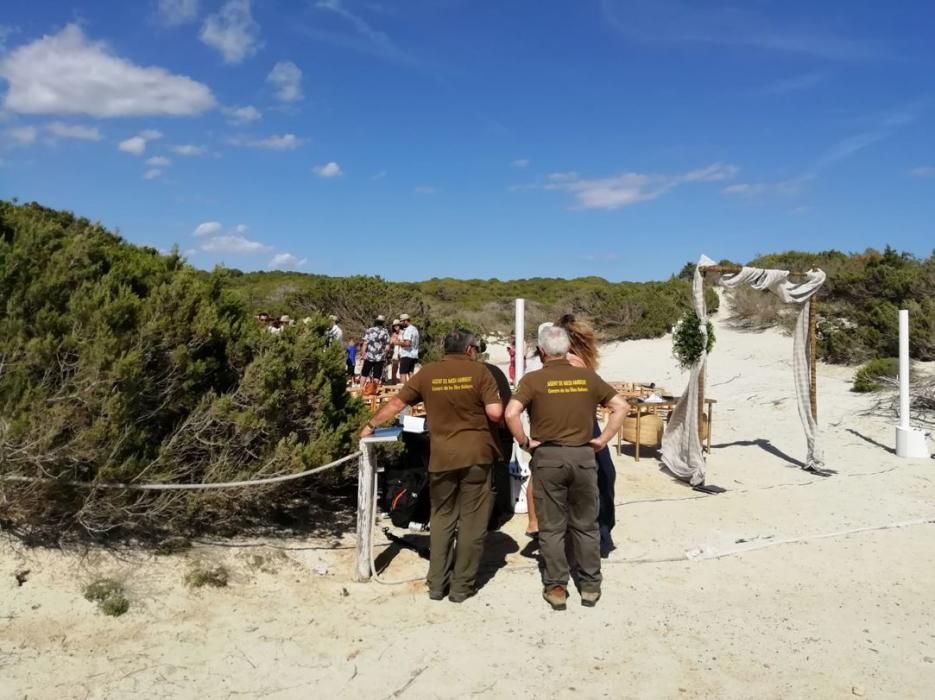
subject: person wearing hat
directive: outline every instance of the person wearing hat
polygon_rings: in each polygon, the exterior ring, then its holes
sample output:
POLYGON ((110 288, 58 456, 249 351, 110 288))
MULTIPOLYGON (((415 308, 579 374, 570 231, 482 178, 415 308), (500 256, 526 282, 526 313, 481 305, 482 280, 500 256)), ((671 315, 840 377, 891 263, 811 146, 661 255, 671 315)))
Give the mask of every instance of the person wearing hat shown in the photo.
POLYGON ((327 337, 331 342, 335 342, 339 344, 343 344, 343 329, 338 324, 339 318, 335 315, 330 315, 329 318, 331 320, 332 324, 330 328, 327 332, 327 337))
POLYGON ((363 382, 375 382, 378 386, 382 381, 387 352, 390 341, 389 333, 385 327, 385 318, 382 314, 375 318, 374 325, 364 334, 364 363, 361 377, 363 382))
POLYGON ((397 318, 392 321, 390 343, 391 378, 390 383, 395 386, 398 382, 398 375, 400 356, 400 349, 399 342, 402 329, 400 323, 400 319, 397 318))
POLYGON ((361 437, 366 439, 380 425, 397 415, 407 406, 424 403, 427 421, 431 426, 430 434, 429 487, 431 509, 430 522, 430 560, 426 583, 430 599, 461 603, 474 595, 492 504, 491 477, 493 465, 502 459, 500 447, 491 430, 491 423, 498 424, 503 418, 503 403, 496 382, 487 368, 477 360, 481 344, 469 330, 457 329, 448 334, 444 341, 445 358, 428 364, 376 413, 361 432, 361 437))
POLYGON ((411 322, 410 316, 404 313, 399 316, 401 331, 398 342, 400 350, 400 362, 399 366, 400 380, 404 383, 410 379, 415 370, 419 357, 419 345, 420 337, 419 330, 411 322))
POLYGON ((544 368, 524 375, 505 411, 506 423, 520 447, 532 454, 531 465, 535 480, 534 500, 538 521, 540 551, 543 559, 543 597, 554 610, 565 610, 570 569, 565 547, 568 540, 574 557, 576 574, 582 606, 594 607, 601 596, 601 559, 599 523, 599 498, 596 453, 601 451, 619 430, 627 411, 627 402, 591 369, 573 366, 566 358, 570 348, 570 337, 562 326, 543 324, 539 330, 538 345, 544 368), (597 405, 609 407, 612 412, 599 436, 593 437, 593 423, 597 405), (531 428, 528 436, 520 418, 524 410, 528 410, 531 428))

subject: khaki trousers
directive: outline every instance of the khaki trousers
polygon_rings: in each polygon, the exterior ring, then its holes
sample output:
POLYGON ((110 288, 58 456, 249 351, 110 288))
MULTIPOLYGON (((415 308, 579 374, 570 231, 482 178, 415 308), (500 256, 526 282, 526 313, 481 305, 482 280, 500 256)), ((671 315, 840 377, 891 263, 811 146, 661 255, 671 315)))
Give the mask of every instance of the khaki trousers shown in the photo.
POLYGON ((599 498, 595 453, 590 446, 574 447, 543 445, 535 450, 531 461, 535 482, 534 498, 539 527, 539 544, 544 564, 543 583, 546 588, 558 585, 566 588, 569 580, 569 565, 566 553, 566 539, 577 568, 579 586, 582 591, 599 592, 602 579, 600 569, 600 539, 598 522, 599 498))
POLYGON ((475 583, 482 556, 492 504, 491 465, 476 465, 466 468, 429 474, 429 483, 431 507, 430 534, 430 562, 427 582, 430 590, 442 592, 448 589, 450 593, 469 595, 475 593, 475 583))

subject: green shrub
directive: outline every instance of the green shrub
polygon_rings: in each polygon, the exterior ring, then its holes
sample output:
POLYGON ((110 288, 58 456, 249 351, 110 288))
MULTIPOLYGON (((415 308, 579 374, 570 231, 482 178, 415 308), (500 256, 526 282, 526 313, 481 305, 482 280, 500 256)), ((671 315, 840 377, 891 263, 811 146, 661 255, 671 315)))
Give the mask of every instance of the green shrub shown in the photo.
POLYGON ((0 323, 0 473, 43 478, 37 485, 0 482, 0 519, 36 537, 77 531, 96 536, 118 534, 157 539, 204 529, 234 531, 247 525, 249 515, 271 511, 322 485, 320 477, 269 487, 216 491, 140 492, 72 487, 67 482, 112 482, 194 483, 241 480, 297 472, 352 452, 353 434, 362 421, 363 406, 345 391, 344 352, 324 340, 327 323, 320 315, 277 336, 262 331, 238 294, 230 290, 231 274, 223 270, 202 274, 179 257, 129 245, 97 224, 37 205, 0 202, 0 297, 4 303, 0 323))
POLYGON ((103 577, 87 585, 84 590, 84 596, 88 601, 97 603, 99 610, 107 615, 117 617, 122 615, 129 610, 129 602, 122 584, 113 579, 103 577))
POLYGON ((870 392, 882 390, 883 384, 878 380, 882 377, 897 378, 899 369, 899 358, 878 358, 865 363, 855 372, 852 389, 856 392, 870 392))
MULTIPOLYGON (((829 275, 818 295, 818 351, 821 358, 831 362, 852 363, 865 361, 869 358, 895 356, 898 352, 898 309, 910 310, 911 357, 925 361, 935 360, 935 252, 924 260, 888 247, 881 252, 871 249, 862 253, 846 254, 834 250, 817 253, 789 252, 759 257, 750 263, 754 266, 805 271, 813 267, 821 267, 829 275)), ((787 326, 788 318, 775 302, 734 310, 748 325, 767 326, 778 322, 787 326)))
POLYGON ((199 588, 207 586, 216 588, 227 587, 229 575, 227 569, 223 566, 217 565, 208 567, 204 566, 197 567, 188 573, 185 578, 186 584, 193 588, 199 588))
POLYGON ((713 349, 716 339, 713 325, 710 320, 706 321, 706 335, 702 333, 700 319, 694 311, 688 311, 682 317, 674 329, 672 338, 673 346, 673 354, 683 369, 689 368, 699 360, 703 352, 710 353, 713 349))
MULTIPOLYGON (((513 305, 516 298, 527 299, 527 328, 534 328, 543 321, 555 321, 564 313, 573 313, 592 322, 598 332, 607 340, 659 337, 667 333, 682 312, 690 306, 690 282, 675 277, 665 282, 613 283, 597 277, 572 279, 474 280, 436 279, 412 283, 389 282, 381 278, 360 276, 340 278, 294 273, 273 273, 264 272, 228 276, 228 285, 243 295, 252 312, 271 311, 275 314, 285 313, 300 318, 312 314, 338 314, 347 338, 359 339, 378 313, 390 318, 404 312, 410 314, 422 333, 422 360, 436 359, 444 332, 458 324, 482 334, 509 335, 513 327, 513 305)), ((707 288, 706 301, 711 312, 718 310, 719 298, 713 289, 707 288)))

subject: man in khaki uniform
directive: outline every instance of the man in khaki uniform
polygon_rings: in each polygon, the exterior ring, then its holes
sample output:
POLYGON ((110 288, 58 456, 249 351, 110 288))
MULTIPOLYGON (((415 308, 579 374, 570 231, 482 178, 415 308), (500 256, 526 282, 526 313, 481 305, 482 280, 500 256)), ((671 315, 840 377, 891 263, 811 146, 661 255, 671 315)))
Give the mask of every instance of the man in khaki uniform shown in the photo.
POLYGON ((377 412, 361 433, 365 438, 379 425, 394 417, 406 406, 424 402, 430 438, 429 486, 431 505, 430 534, 430 561, 427 583, 431 600, 442 600, 447 593, 450 601, 460 603, 473 595, 492 503, 491 474, 493 464, 500 459, 500 449, 493 437, 489 422, 499 423, 503 416, 503 408, 496 383, 487 368, 477 360, 478 343, 468 330, 454 330, 444 340, 445 358, 427 365, 401 388, 398 395, 377 412), (451 549, 457 532, 457 542, 453 555, 451 549))
POLYGON ((539 349, 544 368, 524 376, 506 410, 507 425, 522 448, 532 452, 531 465, 535 482, 534 498, 539 527, 539 543, 544 562, 543 597, 556 610, 566 609, 569 567, 564 541, 569 538, 576 565, 582 605, 593 607, 601 596, 600 543, 598 520, 599 499, 595 453, 603 449, 619 430, 627 409, 625 401, 592 370, 573 366, 566 359, 570 344, 567 332, 560 327, 549 325, 539 331, 539 349), (613 411, 600 437, 592 438, 594 416, 598 405, 610 407, 613 411), (524 409, 529 411, 531 437, 526 435, 520 417, 524 409))

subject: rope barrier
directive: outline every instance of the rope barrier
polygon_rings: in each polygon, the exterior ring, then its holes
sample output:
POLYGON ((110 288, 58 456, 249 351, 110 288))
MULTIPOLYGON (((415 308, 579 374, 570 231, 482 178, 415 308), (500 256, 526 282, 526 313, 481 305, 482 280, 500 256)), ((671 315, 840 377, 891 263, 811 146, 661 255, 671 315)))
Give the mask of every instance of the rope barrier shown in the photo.
POLYGON ((79 482, 75 481, 62 481, 57 479, 28 477, 24 476, 6 476, 0 477, 0 481, 15 482, 60 484, 77 487, 93 489, 98 488, 143 491, 207 490, 245 487, 285 482, 298 479, 329 469, 336 467, 360 457, 362 453, 358 451, 332 462, 303 472, 259 479, 231 482, 206 483, 194 484, 174 484, 170 483, 156 484, 110 483, 79 482))

